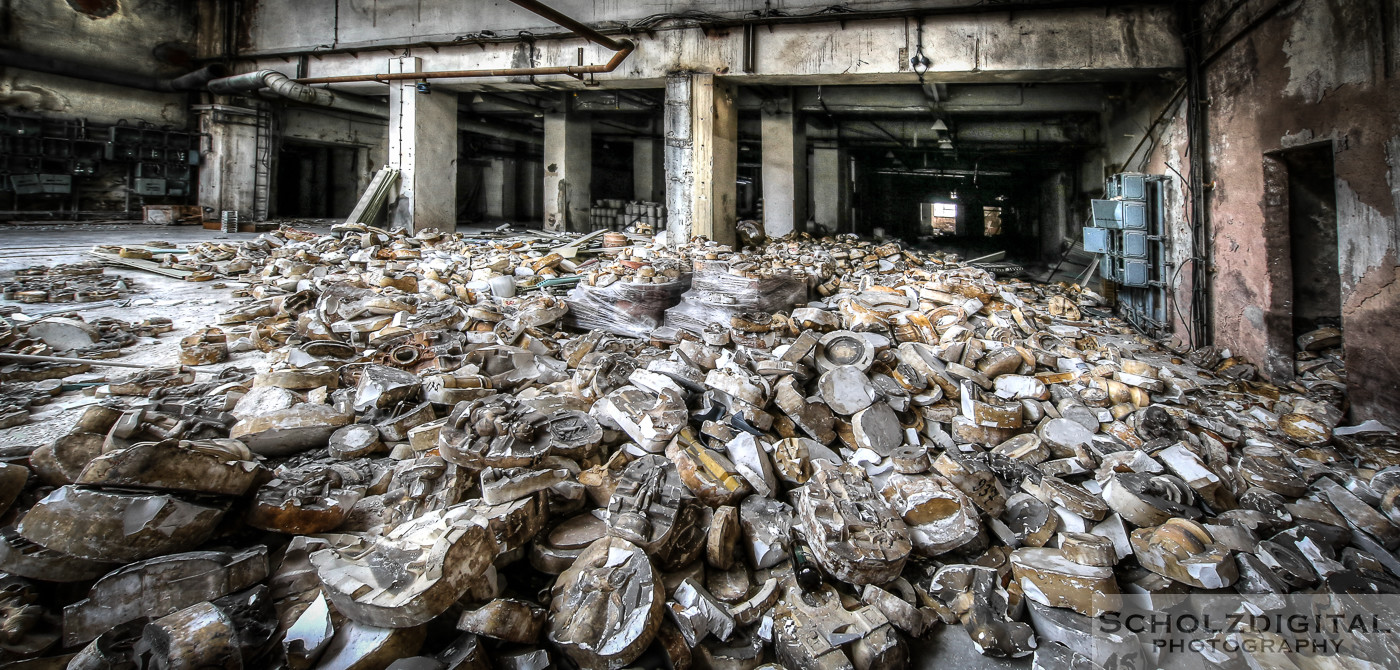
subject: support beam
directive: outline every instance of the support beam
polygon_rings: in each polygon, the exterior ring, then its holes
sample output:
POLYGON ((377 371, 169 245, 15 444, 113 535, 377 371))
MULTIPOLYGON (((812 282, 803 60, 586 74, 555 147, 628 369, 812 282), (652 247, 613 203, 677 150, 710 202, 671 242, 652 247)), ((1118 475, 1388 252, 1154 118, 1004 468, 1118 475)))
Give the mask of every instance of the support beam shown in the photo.
POLYGON ((665 154, 668 221, 668 242, 674 245, 682 244, 692 236, 704 236, 723 244, 733 244, 735 240, 738 118, 735 103, 737 97, 733 85, 712 74, 676 74, 667 77, 666 98, 666 143, 665 154))
POLYGON ((485 205, 485 216, 489 219, 499 220, 504 219, 514 219, 516 215, 516 160, 504 157, 492 157, 485 170, 483 182, 483 194, 485 205))
POLYGON ((663 144, 654 138, 638 137, 632 140, 633 152, 633 196, 635 200, 658 202, 665 199, 662 149, 663 144))
POLYGON ((762 112, 761 123, 762 194, 765 231, 770 237, 777 237, 805 229, 807 217, 807 151, 804 122, 799 114, 793 114, 791 99, 784 99, 777 110, 762 112))
POLYGON ((836 233, 851 232, 848 214, 848 202, 849 180, 846 151, 833 145, 825 145, 814 148, 812 159, 811 182, 813 199, 813 220, 829 232, 836 233))
MULTIPOLYGON (((457 94, 441 89, 425 94, 417 92, 414 80, 402 80, 389 84, 390 104, 388 166, 400 169, 399 196, 390 211, 390 226, 414 232, 431 228, 451 233, 456 227, 457 123, 457 94)), ((417 57, 389 59, 390 72, 413 72, 422 70, 421 59, 417 57)))
POLYGON ((588 225, 591 202, 591 185, 592 151, 591 121, 587 113, 571 112, 545 115, 544 188, 544 228, 551 231, 584 231, 588 225))

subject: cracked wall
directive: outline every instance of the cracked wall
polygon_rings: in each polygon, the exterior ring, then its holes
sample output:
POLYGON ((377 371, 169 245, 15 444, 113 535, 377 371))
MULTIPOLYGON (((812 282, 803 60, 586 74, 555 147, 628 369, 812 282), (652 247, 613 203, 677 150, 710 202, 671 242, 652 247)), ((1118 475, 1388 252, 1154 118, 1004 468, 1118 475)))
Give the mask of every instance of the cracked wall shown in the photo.
MULTIPOLYGON (((12 0, 0 8, 0 36, 10 49, 154 77, 172 77, 193 70, 196 4, 185 0, 60 1, 12 0)), ((0 108, 63 118, 85 118, 98 123, 145 122, 160 126, 186 128, 190 120, 186 94, 145 91, 8 67, 0 69, 0 108)))
MULTIPOLYGON (((1342 320, 1353 420, 1375 418, 1400 428, 1400 360, 1393 351, 1400 338, 1400 271, 1397 267, 1400 227, 1400 74, 1395 71, 1395 13, 1378 11, 1376 3, 1363 0, 1303 0, 1289 4, 1237 41, 1229 42, 1273 3, 1248 1, 1213 30, 1204 53, 1221 52, 1207 68, 1208 181, 1215 185, 1207 194, 1213 247, 1212 304, 1216 342, 1252 359, 1276 381, 1288 381, 1293 353, 1291 269, 1289 257, 1286 178, 1276 157, 1281 150, 1327 142, 1333 147, 1342 320)), ((1231 3, 1217 2, 1207 7, 1206 26, 1213 26, 1231 3)))

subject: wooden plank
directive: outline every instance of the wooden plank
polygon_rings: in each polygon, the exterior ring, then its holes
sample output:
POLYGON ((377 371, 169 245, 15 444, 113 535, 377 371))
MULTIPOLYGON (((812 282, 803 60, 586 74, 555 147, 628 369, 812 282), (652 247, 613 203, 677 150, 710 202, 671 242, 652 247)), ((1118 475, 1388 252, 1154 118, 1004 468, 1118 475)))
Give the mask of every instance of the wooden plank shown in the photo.
POLYGON ((130 267, 178 279, 184 280, 195 273, 194 272, 163 267, 159 264, 151 261, 136 259, 123 258, 117 255, 88 250, 87 254, 108 263, 130 267))

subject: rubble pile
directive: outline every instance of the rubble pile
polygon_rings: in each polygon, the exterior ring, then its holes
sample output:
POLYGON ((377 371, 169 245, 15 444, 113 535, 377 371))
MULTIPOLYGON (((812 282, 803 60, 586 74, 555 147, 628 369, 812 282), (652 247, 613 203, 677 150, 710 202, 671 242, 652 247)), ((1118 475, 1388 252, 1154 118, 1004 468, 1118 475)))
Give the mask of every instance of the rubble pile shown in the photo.
POLYGON ((119 276, 106 274, 101 264, 94 262, 50 266, 37 266, 16 270, 10 280, 0 284, 0 299, 17 301, 30 304, 41 303, 87 303, 124 298, 130 295, 133 289, 131 280, 119 276))
MULTIPOLYGON (((1076 287, 1005 280, 947 258, 848 239, 783 238, 741 253, 701 240, 677 252, 642 247, 593 267, 531 244, 482 241, 430 232, 407 236, 350 224, 325 237, 285 230, 248 243, 199 246, 185 260, 252 281, 245 302, 182 341, 181 363, 113 378, 67 436, 0 466, 2 661, 42 656, 67 658, 67 667, 508 668, 899 668, 919 659, 930 637, 992 657, 1034 657, 1038 668, 1146 667, 1153 649, 1127 634, 1086 645, 1094 619, 1142 602, 1163 610, 1191 592, 1271 598, 1298 591, 1400 593, 1400 457, 1393 434, 1375 425, 1347 428, 1336 337, 1305 335, 1298 382, 1279 387, 1257 380, 1253 366, 1221 350, 1172 348, 1139 338, 1076 287), (673 286, 690 269, 693 288, 642 338, 564 327, 579 297, 561 298, 548 282, 576 273, 589 290, 673 286), (206 381, 191 369, 254 349, 265 352, 266 372, 232 367, 206 381)), ((1238 650, 1201 656, 1213 668, 1255 662, 1238 650)))

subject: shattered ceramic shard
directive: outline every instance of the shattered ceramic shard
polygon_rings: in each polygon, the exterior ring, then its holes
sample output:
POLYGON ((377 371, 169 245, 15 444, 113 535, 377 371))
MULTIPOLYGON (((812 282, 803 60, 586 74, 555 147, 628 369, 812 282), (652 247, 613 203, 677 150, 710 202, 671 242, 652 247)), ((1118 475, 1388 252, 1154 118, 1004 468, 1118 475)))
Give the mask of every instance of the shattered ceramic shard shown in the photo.
POLYGON ((854 466, 818 462, 814 467, 814 474, 798 498, 797 510, 805 526, 814 559, 828 574, 851 584, 883 584, 898 576, 912 549, 908 529, 903 520, 893 514, 860 469, 854 466))
POLYGON ((326 649, 334 635, 335 629, 324 593, 318 591, 315 598, 297 617, 288 628, 283 637, 282 644, 287 659, 289 670, 307 670, 326 649))
POLYGON ((1005 510, 1007 495, 996 475, 982 462, 957 456, 952 451, 946 451, 933 462, 933 469, 944 477, 965 494, 981 509, 991 517, 1000 517, 1005 510))
POLYGON ((667 604, 671 619, 685 639, 688 646, 693 647, 710 635, 722 641, 730 640, 735 628, 735 622, 727 607, 712 596, 695 579, 687 577, 673 591, 673 602, 667 604))
POLYGON ((749 494, 752 489, 737 467, 723 454, 706 448, 696 439, 691 429, 687 428, 676 437, 675 450, 671 455, 681 480, 692 493, 708 506, 715 507, 735 504, 749 494))
POLYGON ((1111 567, 1085 565, 1071 561, 1058 549, 1022 547, 1011 554, 1012 572, 1027 597, 1044 605, 1071 609, 1083 615, 1096 617, 1108 612, 1120 611, 1122 604, 1119 588, 1111 567))
POLYGON ((1143 473, 1124 473, 1112 475, 1104 485, 1102 497, 1106 504, 1124 519, 1138 526, 1146 527, 1160 525, 1175 517, 1199 518, 1201 512, 1191 505, 1195 497, 1190 487, 1174 476, 1143 473))
POLYGON ((325 445, 334 431, 352 422, 354 416, 337 410, 334 406, 302 403, 286 409, 270 412, 241 420, 232 427, 229 436, 244 443, 253 453, 265 456, 285 456, 325 445))
POLYGON ((104 445, 104 435, 90 432, 70 432, 34 450, 30 456, 30 464, 39 480, 49 485, 58 486, 75 482, 87 464, 102 453, 104 445))
POLYGON ((1131 537, 1134 553, 1142 566, 1158 574, 1191 586, 1212 589, 1229 587, 1238 577, 1237 566, 1229 550, 1216 542, 1200 524, 1186 519, 1174 518, 1155 528, 1142 528, 1133 532, 1131 537))
POLYGON ((789 376, 779 380, 774 386, 774 404, 788 416, 796 426, 820 444, 829 444, 837 438, 833 428, 835 419, 830 408, 823 403, 813 402, 806 398, 796 380, 789 376))
POLYGON ((788 548, 795 511, 786 503, 755 494, 744 498, 739 507, 741 525, 743 529, 743 536, 750 549, 753 567, 760 569, 773 567, 789 557, 788 548))
POLYGON ((908 648, 899 634, 879 610, 866 604, 852 611, 845 608, 839 594, 829 584, 814 592, 804 593, 790 582, 773 613, 773 645, 777 658, 785 667, 802 668, 831 668, 852 667, 864 670, 891 670, 905 667, 908 662, 908 648))
POLYGON ((851 429, 855 444, 860 448, 870 449, 884 457, 889 456, 904 440, 903 431, 898 417, 886 402, 876 402, 867 408, 855 413, 851 420, 851 429))
POLYGON ((547 612, 535 604, 520 600, 508 599, 495 599, 476 609, 463 612, 457 623, 458 630, 509 642, 525 644, 533 644, 538 641, 545 625, 547 612))
POLYGON ((823 335, 817 346, 815 354, 815 360, 820 371, 824 372, 839 366, 851 366, 862 372, 870 369, 875 357, 875 348, 868 339, 858 333, 847 330, 836 330, 823 335))
POLYGON ((132 647, 135 657, 150 659, 151 667, 166 668, 237 668, 256 666, 265 655, 276 632, 275 613, 266 586, 257 586, 247 591, 192 605, 149 623, 142 632, 142 638, 132 647))
POLYGON ((1017 543, 1031 547, 1042 547, 1049 541, 1059 526, 1059 518, 1044 501, 1034 496, 1023 492, 1018 492, 1009 498, 1004 513, 1001 518, 1017 543))
POLYGON ((132 562, 155 556, 187 550, 207 540, 224 514, 224 507, 191 502, 163 494, 136 494, 80 489, 73 486, 62 486, 37 503, 21 521, 17 529, 21 536, 44 547, 90 560, 132 562))
POLYGON ((86 598, 64 608, 63 622, 65 645, 72 646, 85 643, 117 625, 143 617, 160 617, 202 601, 215 599, 250 587, 262 581, 268 574, 267 551, 262 545, 237 553, 205 551, 169 555, 134 563, 104 576, 91 587, 86 598))
POLYGON ((730 570, 734 561, 734 554, 742 529, 739 518, 739 511, 736 507, 726 505, 714 509, 706 539, 706 560, 709 564, 722 570, 730 570))
POLYGON ((75 482, 80 485, 163 490, 233 496, 242 496, 260 475, 258 466, 249 450, 240 441, 222 439, 196 442, 171 440, 139 443, 100 456, 89 462, 75 482))
POLYGON ((547 428, 547 417, 507 395, 493 395, 482 399, 459 403, 453 409, 439 433, 438 446, 444 458, 450 462, 476 470, 487 467, 504 468, 533 467, 549 453, 551 440, 547 428))
POLYGON ((944 478, 936 474, 910 475, 896 473, 890 476, 881 490, 881 494, 889 505, 903 520, 908 527, 909 537, 915 551, 922 555, 931 557, 955 550, 977 539, 982 531, 976 507, 965 495, 944 478))
POLYGON ((1327 476, 1314 481, 1314 486, 1337 510, 1353 528, 1367 533, 1378 540, 1388 550, 1394 551, 1400 544, 1400 530, 1385 517, 1352 493, 1327 476))
POLYGON ((905 445, 892 450, 891 459, 895 471, 904 474, 918 474, 926 472, 931 468, 931 462, 929 458, 927 448, 921 445, 905 445))
POLYGON ((702 526, 703 505, 682 483, 675 465, 663 456, 648 453, 628 465, 610 499, 608 509, 609 535, 625 539, 639 546, 655 559, 661 570, 674 570, 693 561, 705 547, 705 530, 702 526))
POLYGON ((663 618, 664 594, 660 578, 642 548, 618 537, 605 537, 591 544, 553 585, 547 638, 582 668, 589 670, 618 670, 639 657, 654 638, 663 618))
POLYGON ((93 580, 118 567, 118 563, 85 559, 43 547, 19 535, 13 526, 0 528, 0 572, 36 580, 61 583, 66 583, 93 580))
POLYGON ((761 495, 772 497, 775 493, 779 492, 779 481, 774 471, 771 459, 757 437, 749 433, 742 433, 726 443, 726 451, 731 461, 742 477, 761 495))
POLYGON ((819 378, 818 387, 822 400, 836 413, 848 416, 867 408, 879 397, 874 386, 863 371, 853 366, 844 365, 835 367, 825 373, 819 378))
POLYGON ((258 489, 246 520, 249 525, 259 529, 290 534, 311 534, 327 532, 338 528, 350 513, 352 508, 367 492, 363 481, 346 481, 344 471, 319 463, 311 463, 299 468, 286 468, 279 470, 276 477, 258 489))
POLYGON ((932 577, 928 592, 949 606, 966 631, 978 651, 985 656, 1017 658, 1031 654, 1037 646, 1034 630, 1031 626, 1008 616, 1008 592, 1000 588, 1000 578, 996 569, 971 565, 950 565, 939 569, 932 577))
POLYGON ((386 408, 391 407, 417 394, 421 387, 421 381, 418 376, 402 370, 382 365, 369 365, 362 369, 353 402, 356 411, 361 412, 373 408, 386 408))
POLYGON ((23 465, 7 463, 0 463, 0 517, 6 513, 24 488, 30 473, 29 469, 23 465))
POLYGON ((1085 519, 1096 521, 1103 519, 1109 508, 1099 497, 1090 493, 1082 487, 1064 481, 1056 477, 1046 475, 1036 484, 1029 479, 1022 481, 1022 489, 1040 498, 1049 505, 1055 505, 1066 508, 1085 519))
POLYGON ((328 443, 328 451, 332 457, 349 460, 369 456, 388 451, 380 438, 380 431, 369 425, 356 423, 338 429, 330 435, 328 443))
POLYGON ((1060 549, 1066 558, 1076 563, 1089 566, 1104 567, 1111 567, 1117 564, 1119 557, 1112 538, 1100 535, 1088 533, 1076 533, 1069 532, 1060 534, 1059 541, 1060 549))
POLYGON ((1093 432, 1076 422, 1068 419, 1056 418, 1047 421, 1041 424, 1036 433, 1049 449, 1052 457, 1073 457, 1093 443, 1093 432))
POLYGON ((1235 508, 1237 503, 1233 494, 1220 476, 1208 467, 1201 458, 1179 443, 1154 454, 1170 471, 1184 481, 1201 496, 1202 500, 1217 512, 1235 508))
POLYGON ((376 670, 386 667, 396 659, 412 656, 420 650, 426 636, 426 629, 422 626, 407 628, 388 628, 376 627, 360 623, 351 619, 338 628, 314 670, 376 670))
POLYGON ((771 577, 761 584, 747 600, 730 605, 729 612, 738 626, 750 626, 769 613, 782 594, 782 588, 778 579, 771 577))
POLYGON ((687 424, 688 412, 683 399, 670 393, 652 394, 632 386, 616 389, 597 404, 605 414, 643 449, 655 453, 663 451, 667 443, 687 424))
POLYGON ((607 534, 607 522, 592 513, 583 513, 565 520, 552 528, 547 534, 536 538, 532 544, 529 559, 532 566, 539 570, 548 574, 558 574, 564 571, 588 545, 607 534))
POLYGON ((387 628, 409 628, 423 624, 445 611, 467 590, 470 580, 491 564, 496 554, 495 543, 487 529, 472 522, 471 507, 457 506, 443 510, 430 511, 395 528, 384 536, 348 535, 334 536, 332 547, 311 554, 311 559, 329 598, 337 611, 360 623, 387 628))
POLYGON ((58 619, 45 609, 38 587, 24 579, 10 575, 0 574, 0 662, 5 662, 7 667, 23 667, 44 661, 37 660, 27 664, 26 659, 35 659, 59 644, 58 619))
POLYGON ((419 426, 431 423, 437 419, 437 415, 431 403, 424 402, 401 413, 383 419, 374 423, 383 441, 392 443, 406 441, 411 430, 419 426))
POLYGON ((560 410, 549 415, 545 429, 549 437, 551 453, 568 458, 579 459, 594 453, 603 440, 603 430, 596 420, 584 412, 576 410, 560 410))
POLYGON ((527 497, 568 480, 571 473, 566 468, 531 470, 523 468, 487 468, 481 472, 480 479, 482 500, 489 505, 497 505, 527 497))
POLYGON ((75 654, 65 667, 72 670, 108 670, 114 668, 137 667, 133 648, 140 639, 145 627, 151 621, 144 616, 104 631, 75 654))
POLYGON ((861 593, 861 600, 880 611, 893 625, 911 636, 918 637, 922 635, 926 628, 925 616, 914 605, 902 598, 886 590, 874 585, 866 585, 861 593))

